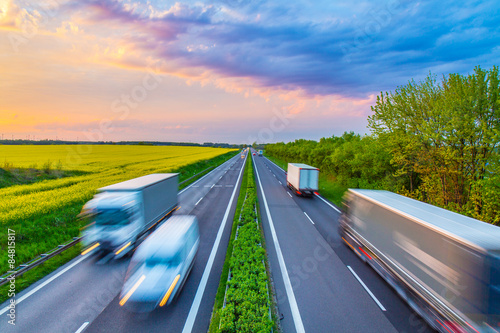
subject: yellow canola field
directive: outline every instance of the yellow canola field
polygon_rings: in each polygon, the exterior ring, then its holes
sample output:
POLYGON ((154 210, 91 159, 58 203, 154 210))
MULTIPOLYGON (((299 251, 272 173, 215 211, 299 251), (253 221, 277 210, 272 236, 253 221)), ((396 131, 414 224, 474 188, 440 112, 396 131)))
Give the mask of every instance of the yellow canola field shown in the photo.
MULTIPOLYGON (((171 172, 189 164, 215 157, 235 150, 231 149, 200 147, 162 146, 90 145, 73 146, 69 145, 53 145, 39 146, 35 145, 13 146, 0 145, 0 167, 7 163, 15 168, 34 168, 43 169, 45 164, 50 160, 52 169, 73 170, 81 171, 80 175, 50 180, 46 180, 27 185, 16 185, 0 189, 0 225, 1 249, 5 247, 7 228, 14 229, 17 235, 16 242, 22 245, 17 253, 19 262, 31 259, 42 251, 46 251, 78 235, 80 225, 74 220, 84 203, 93 197, 97 188, 152 173, 162 173, 171 172)), ((5 270, 6 258, 0 258, 0 275, 5 270)))
POLYGON ((230 151, 231 149, 196 147, 164 146, 127 146, 105 145, 85 145, 79 146, 63 145, 27 146, 0 146, 0 161, 7 161, 16 167, 25 168, 34 166, 40 168, 50 160, 53 169, 60 162, 63 169, 84 171, 89 173, 84 175, 44 181, 33 184, 13 186, 0 189, 0 224, 15 223, 21 220, 27 220, 36 215, 51 213, 70 204, 91 198, 97 188, 125 180, 152 173, 170 172, 185 165, 212 158, 230 151))

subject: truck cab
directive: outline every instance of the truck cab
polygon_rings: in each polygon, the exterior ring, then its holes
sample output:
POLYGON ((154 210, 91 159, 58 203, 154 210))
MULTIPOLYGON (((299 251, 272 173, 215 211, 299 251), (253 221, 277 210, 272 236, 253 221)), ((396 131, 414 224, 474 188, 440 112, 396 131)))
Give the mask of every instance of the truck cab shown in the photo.
POLYGON ((134 247, 136 240, 143 228, 144 222, 141 212, 141 197, 134 192, 124 193, 109 193, 105 192, 98 194, 83 207, 81 215, 89 226, 86 231, 83 242, 84 246, 99 243, 99 251, 106 253, 114 252, 116 255, 121 257, 134 247))
POLYGON ((174 173, 151 174, 110 185, 100 188, 94 198, 85 204, 80 215, 84 218, 87 226, 84 230, 82 244, 88 248, 81 253, 87 253, 95 249, 99 252, 112 253, 118 258, 124 255, 135 247, 138 240, 148 233, 177 208, 178 174, 174 173))

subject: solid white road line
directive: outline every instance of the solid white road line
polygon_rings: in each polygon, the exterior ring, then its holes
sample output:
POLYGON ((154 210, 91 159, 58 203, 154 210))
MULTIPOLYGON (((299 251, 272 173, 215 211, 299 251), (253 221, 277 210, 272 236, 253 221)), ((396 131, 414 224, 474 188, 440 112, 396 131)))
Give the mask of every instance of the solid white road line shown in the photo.
POLYGON ((306 212, 304 212, 305 215, 310 221, 313 225, 315 224, 311 218, 310 218, 306 212))
POLYGON ((207 283, 215 258, 216 254, 218 250, 221 239, 231 208, 238 187, 237 185, 239 182, 243 172, 246 160, 246 157, 244 161, 237 180, 231 197, 224 216, 218 231, 214 245, 212 249, 209 257, 203 274, 201 279, 191 307, 182 332, 187 333, 193 332, 192 331, 202 299, 207 283))
POLYGON ((288 273, 286 267, 283 256, 277 237, 272 218, 269 209, 264 191, 261 183, 259 174, 257 168, 255 168, 255 171, 261 192, 272 236, 280 267, 280 269, 284 283, 287 296, 290 306, 295 327, 297 333, 305 333, 305 330, 298 307, 288 273))
POLYGON ((75 333, 79 333, 83 332, 83 331, 89 323, 90 322, 84 322, 81 326, 75 333))
MULTIPOLYGON (((87 258, 90 254, 90 253, 85 255, 78 259, 70 265, 59 272, 38 286, 21 297, 17 299, 16 300, 16 305, 20 303, 38 291, 57 278, 87 258)), ((9 310, 9 307, 6 307, 0 311, 0 315, 4 314, 5 313, 9 310)))
POLYGON ((291 198, 292 196, 288 191, 287 193, 291 198))
POLYGON ((196 206, 200 203, 203 198, 204 197, 200 198, 196 203, 195 206, 196 206))
POLYGON ((347 267, 358 281, 367 292, 380 308, 382 311, 386 311, 385 307, 383 306, 370 290, 364 283, 350 266, 347 266, 347 267))
POLYGON ((283 169, 275 163, 269 159, 267 157, 266 160, 267 158, 269 162, 270 161, 272 163, 278 168, 284 172, 286 171, 283 169))
POLYGON ((326 200, 319 195, 316 194, 314 194, 328 205, 339 213, 341 213, 341 211, 326 200))

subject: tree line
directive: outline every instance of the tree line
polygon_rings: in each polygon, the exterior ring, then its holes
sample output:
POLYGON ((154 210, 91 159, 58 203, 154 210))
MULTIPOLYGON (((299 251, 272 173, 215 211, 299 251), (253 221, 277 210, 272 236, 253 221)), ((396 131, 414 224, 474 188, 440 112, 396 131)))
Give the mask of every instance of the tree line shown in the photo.
POLYGON ((386 189, 494 224, 500 224, 500 187, 499 164, 500 124, 500 91, 498 66, 487 70, 476 67, 473 73, 468 75, 448 74, 439 81, 435 75, 429 74, 425 80, 418 82, 412 81, 392 92, 381 93, 372 107, 372 114, 368 119, 369 135, 361 135, 350 132, 338 137, 334 136, 317 141, 303 140, 287 143, 270 144, 266 146, 266 153, 288 162, 301 162, 313 165, 347 188, 386 189))

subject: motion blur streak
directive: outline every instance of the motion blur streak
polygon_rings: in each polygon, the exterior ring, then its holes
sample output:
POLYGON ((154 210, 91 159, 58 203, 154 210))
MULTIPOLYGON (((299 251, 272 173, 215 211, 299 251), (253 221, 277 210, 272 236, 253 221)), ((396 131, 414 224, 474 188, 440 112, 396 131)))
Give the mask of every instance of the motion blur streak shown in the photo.
POLYGON ((95 244, 91 247, 81 253, 82 256, 88 253, 96 248, 101 244, 97 243, 95 244))
POLYGON ((129 246, 131 245, 131 242, 128 242, 128 243, 116 252, 115 255, 118 255, 120 253, 129 246))
POLYGON ((352 249, 359 255, 359 252, 346 240, 343 236, 342 238, 347 245, 352 249))
POLYGON ((134 292, 144 280, 146 278, 145 275, 142 275, 140 279, 139 279, 125 296, 120 302, 120 306, 123 306, 134 292))
POLYGON ((466 323, 467 325, 476 332, 479 333, 479 331, 478 331, 467 322, 466 323))
POLYGON ((359 248, 371 261, 372 257, 360 247, 359 248))
POLYGON ((446 331, 447 331, 451 333, 445 325, 442 324, 444 323, 442 323, 438 320, 436 320, 442 327, 446 329, 446 331))
POLYGON ((180 279, 180 275, 177 275, 174 280, 172 284, 165 295, 160 303, 160 307, 164 306, 168 300, 179 279, 180 279))

